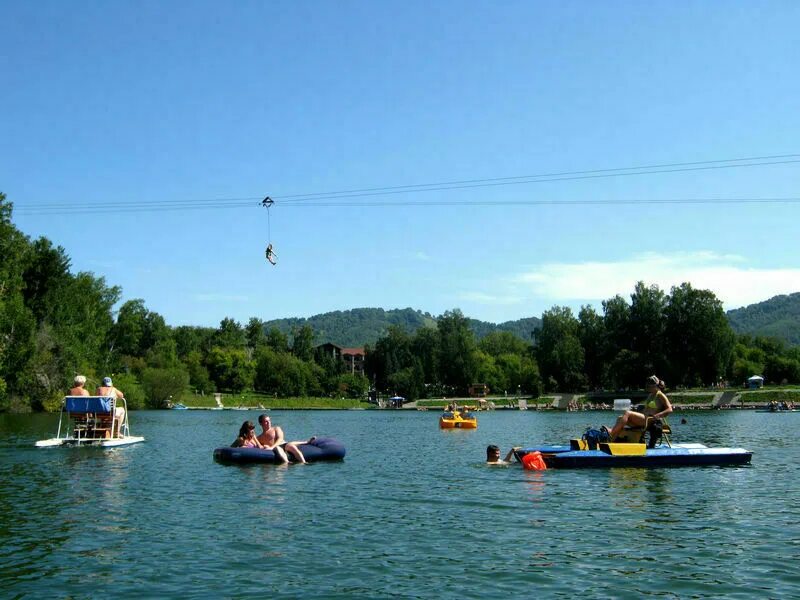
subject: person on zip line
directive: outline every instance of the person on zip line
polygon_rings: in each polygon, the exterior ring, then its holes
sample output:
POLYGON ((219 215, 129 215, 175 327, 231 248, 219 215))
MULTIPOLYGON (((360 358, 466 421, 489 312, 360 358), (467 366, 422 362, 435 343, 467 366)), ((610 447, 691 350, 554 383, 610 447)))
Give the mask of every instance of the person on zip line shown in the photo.
POLYGON ((269 243, 266 249, 265 254, 267 260, 274 266, 277 264, 277 255, 274 253, 272 243, 269 243))

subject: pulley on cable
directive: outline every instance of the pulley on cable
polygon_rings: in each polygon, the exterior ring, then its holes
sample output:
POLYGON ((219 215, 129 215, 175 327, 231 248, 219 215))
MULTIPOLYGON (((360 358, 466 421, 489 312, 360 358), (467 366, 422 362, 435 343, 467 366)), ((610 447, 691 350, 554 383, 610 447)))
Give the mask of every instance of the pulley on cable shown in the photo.
POLYGON ((274 203, 274 201, 267 195, 261 202, 261 206, 267 209, 268 225, 268 244, 265 253, 266 258, 274 267, 277 263, 277 256, 274 252, 271 237, 271 227, 270 214, 269 210, 274 203))

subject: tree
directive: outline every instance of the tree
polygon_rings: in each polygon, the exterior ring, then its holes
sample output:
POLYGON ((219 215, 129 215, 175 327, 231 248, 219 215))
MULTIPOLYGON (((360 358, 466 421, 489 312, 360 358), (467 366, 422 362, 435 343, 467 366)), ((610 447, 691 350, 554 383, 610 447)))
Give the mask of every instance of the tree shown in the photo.
POLYGON ((469 385, 473 382, 476 372, 476 359, 475 354, 476 346, 474 335, 469 327, 469 323, 460 310, 456 309, 444 313, 438 320, 437 324, 439 335, 439 366, 443 384, 453 387, 461 393, 465 393, 469 385))
POLYGON ((272 327, 267 334, 266 345, 276 351, 276 352, 285 353, 289 352, 289 348, 288 337, 276 327, 272 327))
POLYGON ((208 370, 204 365, 201 353, 198 351, 193 351, 188 354, 184 360, 184 364, 189 376, 189 382, 191 387, 195 390, 201 393, 211 393, 216 389, 210 378, 208 370))
POLYGON ((604 320, 591 306, 586 305, 581 308, 578 317, 578 327, 577 334, 584 352, 584 371, 590 388, 602 387, 604 381, 606 350, 606 334, 604 320))
MULTIPOLYGON (((441 381, 440 374, 439 359, 441 355, 439 345, 439 334, 437 328, 425 326, 418 329, 411 341, 411 352, 420 362, 423 372, 423 381, 427 384, 435 384, 441 381)), ((423 397, 427 394, 423 393, 423 397)))
POLYGON ((554 307, 542 315, 542 327, 535 333, 536 347, 536 358, 541 371, 541 375, 544 380, 556 385, 562 391, 577 391, 584 385, 585 379, 583 373, 584 353, 578 338, 578 322, 569 307, 554 307))
POLYGON ((629 331, 630 337, 629 344, 623 347, 631 349, 639 359, 638 370, 642 373, 662 373, 666 363, 663 343, 665 327, 665 309, 667 305, 667 297, 656 285, 646 286, 643 282, 638 281, 631 297, 629 331))
POLYGON ((264 322, 256 317, 251 317, 245 328, 246 337, 247 339, 247 345, 251 348, 255 350, 266 342, 266 337, 264 327, 264 322))
POLYGON ((170 402, 177 402, 189 383, 188 373, 182 368, 146 368, 142 374, 142 386, 145 392, 147 404, 153 408, 167 408, 170 402))
POLYGON ((213 341, 214 346, 221 348, 242 349, 246 346, 247 341, 245 332, 239 323, 233 319, 225 317, 220 323, 220 325, 215 333, 213 341))
POLYGON ((312 361, 314 355, 313 340, 314 336, 312 328, 308 325, 303 325, 302 327, 294 330, 292 351, 295 357, 304 361, 312 361))
POLYGON ((248 360, 246 352, 242 349, 224 348, 216 347, 211 350, 207 358, 207 366, 212 380, 218 390, 226 390, 237 394, 245 389, 252 388, 255 366, 252 360, 248 360))
POLYGON ((478 347, 489 355, 497 357, 503 354, 516 354, 521 356, 531 352, 531 346, 520 338, 509 332, 501 331, 499 332, 492 332, 488 334, 478 343, 478 347))
POLYGON ((710 384, 719 380, 724 374, 730 362, 734 346, 735 336, 727 320, 721 303, 712 292, 705 290, 696 290, 688 283, 684 283, 680 286, 672 288, 665 312, 666 321, 665 336, 666 345, 670 350, 670 376, 683 385, 710 384))

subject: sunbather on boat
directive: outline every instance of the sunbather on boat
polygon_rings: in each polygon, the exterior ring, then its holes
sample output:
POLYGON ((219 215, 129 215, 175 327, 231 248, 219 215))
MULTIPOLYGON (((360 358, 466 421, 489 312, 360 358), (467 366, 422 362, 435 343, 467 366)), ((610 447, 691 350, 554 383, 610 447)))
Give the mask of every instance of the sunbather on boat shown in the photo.
POLYGON ((646 383, 646 387, 649 395, 645 401, 645 407, 643 413, 632 411, 627 411, 617 419, 616 423, 610 432, 610 437, 612 441, 621 433, 625 426, 638 427, 646 427, 648 419, 652 418, 656 419, 660 419, 671 413, 673 409, 669 400, 660 387, 661 381, 656 375, 649 377, 646 383))
POLYGON ((90 393, 85 388, 86 381, 86 377, 82 375, 77 375, 74 380, 74 387, 70 389, 69 396, 90 396, 90 393))
MULTIPOLYGON (((125 397, 122 391, 114 387, 111 377, 104 377, 102 381, 102 385, 96 388, 95 395, 106 397, 112 397, 116 399, 121 399, 125 397)), ((116 437, 122 437, 122 428, 125 417, 125 409, 121 406, 115 406, 115 421, 117 422, 116 433, 117 431, 116 437)))

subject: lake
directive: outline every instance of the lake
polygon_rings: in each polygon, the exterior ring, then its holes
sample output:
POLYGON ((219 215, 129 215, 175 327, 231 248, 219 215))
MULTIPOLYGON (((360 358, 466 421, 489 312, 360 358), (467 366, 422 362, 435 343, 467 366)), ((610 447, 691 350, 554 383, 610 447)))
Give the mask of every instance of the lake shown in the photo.
POLYGON ((578 437, 587 426, 612 425, 613 412, 578 413, 501 411, 479 414, 479 429, 440 431, 436 411, 273 411, 269 413, 291 440, 327 434, 343 440, 349 453, 343 462, 284 466, 223 466, 212 461, 213 448, 231 443, 243 419, 257 420, 258 411, 141 411, 131 413, 132 434, 145 436, 147 442, 126 448, 36 449, 35 440, 54 436, 58 415, 0 415, 0 588, 6 598, 44 597, 273 598, 420 598, 643 597, 797 597, 800 593, 800 533, 794 508, 800 487, 800 413, 775 414, 738 411, 677 413, 671 417, 673 440, 748 448, 755 452, 751 466, 527 472, 518 467, 488 467, 483 463, 487 444, 526 446, 578 437))

